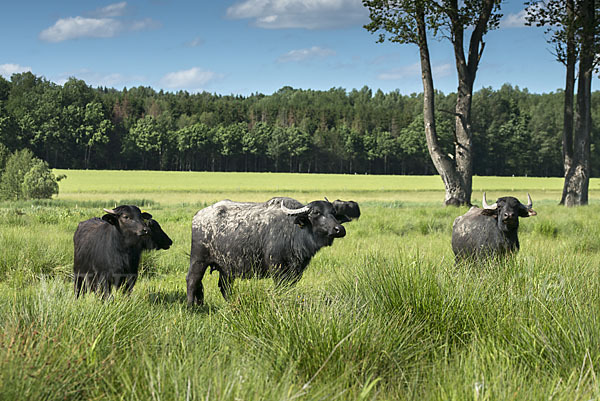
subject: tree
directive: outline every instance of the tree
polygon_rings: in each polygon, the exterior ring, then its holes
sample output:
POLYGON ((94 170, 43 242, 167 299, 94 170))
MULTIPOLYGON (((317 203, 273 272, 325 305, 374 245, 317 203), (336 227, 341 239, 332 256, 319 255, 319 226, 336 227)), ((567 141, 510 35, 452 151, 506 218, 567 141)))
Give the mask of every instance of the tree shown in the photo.
POLYGON ((17 200, 23 198, 22 189, 22 184, 25 176, 29 171, 33 165, 34 155, 30 150, 26 149, 15 152, 9 157, 6 163, 5 168, 0 181, 0 198, 10 200, 17 200))
POLYGON ((49 168, 47 163, 39 159, 33 159, 31 169, 25 174, 21 188, 22 194, 24 199, 48 199, 59 192, 58 181, 65 177, 60 177, 57 179, 49 168))
POLYGON ((563 166, 565 179, 560 204, 570 207, 587 204, 590 172, 590 141, 592 127, 591 112, 591 85, 593 69, 599 60, 600 48, 600 4, 592 0, 550 0, 537 2, 527 2, 527 24, 546 27, 546 34, 550 34, 547 41, 553 45, 557 60, 566 66, 566 74, 563 112, 563 166), (574 105, 574 90, 577 79, 577 94, 576 109, 574 105), (578 73, 576 77, 577 62, 578 64, 578 73))
POLYGON ((470 205, 472 187, 473 157, 471 123, 471 104, 475 77, 485 44, 483 38, 487 31, 498 26, 500 16, 499 11, 501 0, 469 0, 460 3, 456 0, 400 0, 392 2, 388 0, 363 0, 363 5, 369 9, 371 22, 364 27, 372 33, 381 32, 378 42, 384 42, 388 32, 390 41, 405 44, 415 44, 419 47, 422 78, 424 91, 423 100, 424 127, 429 152, 433 162, 445 185, 445 205, 470 205), (428 43, 428 32, 435 36, 442 35, 450 40, 453 46, 458 77, 458 90, 454 111, 450 111, 455 117, 454 153, 449 156, 444 153, 439 142, 435 121, 434 87, 428 43), (471 28, 472 32, 468 44, 467 55, 465 55, 465 30, 471 28))
POLYGON ((165 152, 170 144, 169 125, 168 119, 162 115, 157 118, 147 114, 144 118, 138 120, 136 124, 130 129, 129 133, 133 142, 134 142, 138 149, 142 151, 144 163, 144 168, 147 168, 147 161, 146 157, 148 154, 153 155, 157 155, 158 159, 158 166, 163 169, 165 162, 165 152))
POLYGON ((195 169, 198 164, 198 160, 201 160, 203 155, 205 160, 209 158, 205 156, 209 153, 211 144, 210 135, 210 129, 206 124, 200 123, 196 123, 189 126, 181 128, 176 132, 177 142, 177 148, 179 152, 183 154, 183 160, 185 164, 184 168, 188 170, 195 169))

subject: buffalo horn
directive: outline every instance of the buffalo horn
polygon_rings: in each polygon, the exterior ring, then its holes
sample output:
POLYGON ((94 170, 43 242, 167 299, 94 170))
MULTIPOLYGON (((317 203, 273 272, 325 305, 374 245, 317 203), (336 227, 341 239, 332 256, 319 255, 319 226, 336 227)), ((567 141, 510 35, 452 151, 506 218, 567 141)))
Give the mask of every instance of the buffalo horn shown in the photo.
POLYGON ((493 205, 488 205, 486 198, 486 194, 485 192, 483 193, 482 204, 484 209, 488 209, 495 210, 497 207, 497 203, 491 204, 493 205))
POLYGON ((285 213, 289 215, 296 215, 308 213, 310 209, 307 205, 298 209, 290 209, 284 206, 283 201, 282 199, 281 206, 281 210, 285 213))
POLYGON ((526 207, 528 210, 532 209, 533 203, 529 193, 527 193, 528 202, 526 206, 526 207))
POLYGON ((324 197, 325 201, 330 202, 327 197, 324 197))
POLYGON ((109 209, 103 208, 104 212, 108 213, 109 214, 115 215, 116 213, 113 209, 109 209))

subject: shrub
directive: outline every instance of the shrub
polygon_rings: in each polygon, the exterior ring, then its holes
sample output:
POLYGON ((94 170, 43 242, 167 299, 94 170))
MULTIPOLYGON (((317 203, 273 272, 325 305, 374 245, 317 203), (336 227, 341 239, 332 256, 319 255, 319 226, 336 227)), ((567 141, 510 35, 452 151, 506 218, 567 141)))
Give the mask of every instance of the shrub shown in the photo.
POLYGON ((49 168, 47 163, 39 159, 34 159, 32 168, 25 174, 22 186, 22 193, 24 198, 29 199, 38 199, 51 198, 54 194, 58 194, 58 183, 56 178, 49 168))
POLYGON ((9 157, 6 163, 5 168, 0 181, 0 197, 4 199, 13 200, 23 199, 22 190, 22 183, 27 172, 31 169, 34 158, 33 153, 27 149, 17 151, 9 157))
POLYGON ((4 170, 1 175, 0 184, 0 199, 15 200, 28 199, 51 198, 53 194, 58 194, 58 183, 64 176, 55 177, 49 168, 46 162, 36 158, 30 150, 26 149, 16 152, 8 157, 4 170))

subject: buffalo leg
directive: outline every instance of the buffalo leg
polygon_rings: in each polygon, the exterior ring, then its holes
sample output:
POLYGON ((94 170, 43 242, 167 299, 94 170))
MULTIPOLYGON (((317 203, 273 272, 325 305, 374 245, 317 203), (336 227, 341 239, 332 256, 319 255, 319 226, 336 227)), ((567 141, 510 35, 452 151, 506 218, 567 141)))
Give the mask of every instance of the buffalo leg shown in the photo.
POLYGON ((132 273, 123 274, 115 277, 115 287, 119 289, 123 289, 125 293, 129 295, 132 291, 135 284, 137 280, 137 274, 132 273))
POLYGON ((101 294, 103 299, 107 299, 110 297, 112 289, 112 280, 106 275, 102 275, 100 278, 98 283, 100 287, 101 294))
POLYGON ((137 274, 129 274, 126 279, 125 282, 124 287, 125 285, 125 291, 128 293, 126 294, 131 294, 132 291, 135 284, 137 280, 137 274))
POLYGON ((192 258, 192 259, 188 273, 186 277, 187 287, 187 299, 188 305, 202 305, 204 301, 204 297, 202 280, 208 265, 202 261, 196 260, 192 258))
POLYGON ((226 273, 222 271, 219 271, 219 276, 218 285, 223 296, 225 300, 228 300, 231 293, 233 281, 233 279, 231 275, 226 273))
POLYGON ((85 277, 78 273, 74 273, 74 290, 76 298, 80 296, 82 289, 83 286, 85 292, 84 281, 85 281, 85 277))

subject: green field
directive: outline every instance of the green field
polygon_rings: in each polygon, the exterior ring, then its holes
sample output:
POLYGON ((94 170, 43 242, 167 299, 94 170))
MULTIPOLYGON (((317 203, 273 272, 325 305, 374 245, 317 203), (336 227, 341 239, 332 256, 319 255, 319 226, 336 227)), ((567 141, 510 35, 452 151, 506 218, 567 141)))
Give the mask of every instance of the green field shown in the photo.
POLYGON ((60 196, 50 201, 0 203, 0 400, 360 400, 588 400, 600 398, 600 227, 600 180, 591 180, 590 206, 571 210, 557 206, 563 181, 557 178, 475 177, 473 202, 480 202, 482 191, 488 191, 488 201, 509 193, 523 200, 530 191, 538 216, 520 220, 521 252, 511 260, 490 262, 477 266, 455 266, 450 246, 451 222, 468 208, 442 208, 443 188, 439 177, 217 173, 133 172, 60 170, 68 178, 60 183, 60 196), (204 276, 206 306, 188 309, 185 300, 185 278, 189 257, 191 217, 200 207, 222 199, 262 201, 277 195, 288 195, 305 202, 326 197, 359 200, 363 214, 359 220, 345 224, 348 235, 317 254, 296 287, 276 288, 270 280, 236 281, 231 301, 223 301, 217 286, 217 274, 204 276), (101 214, 101 208, 132 202, 153 214, 175 243, 170 250, 145 254, 141 276, 131 296, 120 294, 105 302, 92 294, 76 301, 72 292, 72 236, 78 222, 101 214))
MULTIPOLYGON (((359 201, 406 202, 412 204, 439 204, 443 202, 443 184, 439 176, 394 176, 257 173, 122 171, 55 170, 55 174, 67 174, 67 179, 61 182, 59 199, 72 200, 91 200, 150 199, 165 205, 205 202, 211 203, 226 198, 237 200, 262 201, 273 196, 292 195, 303 201, 311 201, 326 196, 331 199, 340 198, 351 198, 359 201)), ((482 192, 487 191, 489 199, 499 196, 511 195, 521 198, 529 191, 535 199, 557 203, 560 198, 563 182, 561 178, 477 177, 473 178, 473 202, 480 202, 482 192)), ((590 202, 600 201, 600 179, 590 179, 590 202)))

